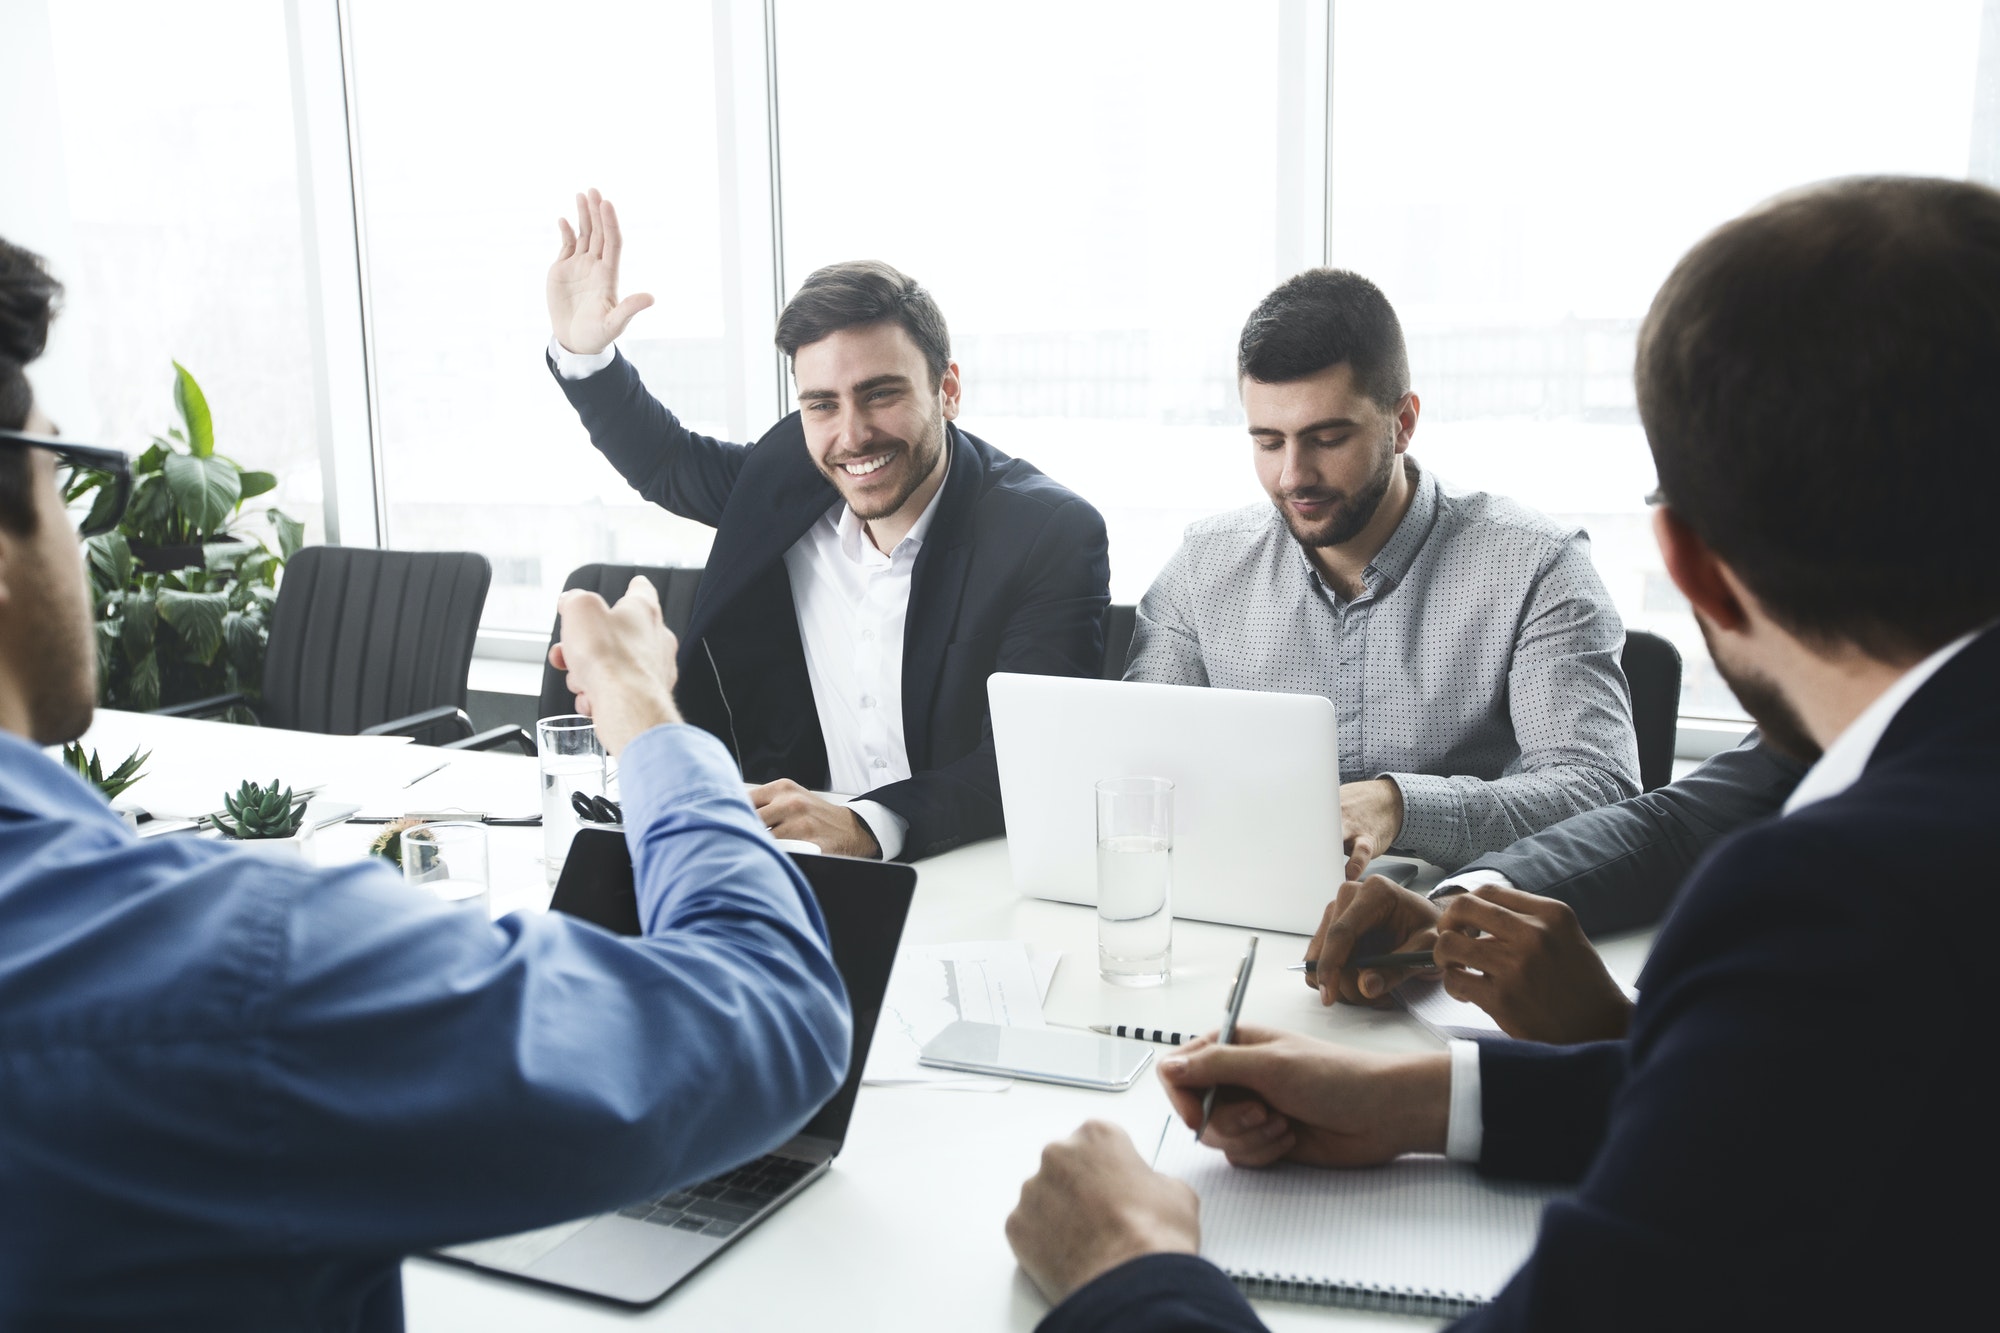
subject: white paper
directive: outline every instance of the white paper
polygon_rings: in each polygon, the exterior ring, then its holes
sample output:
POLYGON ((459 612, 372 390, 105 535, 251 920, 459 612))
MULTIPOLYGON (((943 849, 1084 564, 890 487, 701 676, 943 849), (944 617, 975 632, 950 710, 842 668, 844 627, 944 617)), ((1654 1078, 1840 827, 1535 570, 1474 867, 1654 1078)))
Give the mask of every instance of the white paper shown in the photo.
POLYGON ((1450 996, 1440 980, 1412 980, 1407 981, 1393 992, 1410 1013, 1432 1033, 1442 1039, 1476 1039, 1504 1035, 1499 1025, 1479 1006, 1450 996))
POLYGON ((1009 1081, 925 1068, 918 1062, 922 1046, 951 1022, 962 1020, 1010 1026, 1045 1027, 1041 1000, 1059 954, 1045 960, 1046 970, 1039 973, 1027 946, 1018 941, 986 941, 910 947, 899 952, 864 1074, 864 1083, 877 1086, 916 1085, 985 1090, 1005 1089, 1009 1081))

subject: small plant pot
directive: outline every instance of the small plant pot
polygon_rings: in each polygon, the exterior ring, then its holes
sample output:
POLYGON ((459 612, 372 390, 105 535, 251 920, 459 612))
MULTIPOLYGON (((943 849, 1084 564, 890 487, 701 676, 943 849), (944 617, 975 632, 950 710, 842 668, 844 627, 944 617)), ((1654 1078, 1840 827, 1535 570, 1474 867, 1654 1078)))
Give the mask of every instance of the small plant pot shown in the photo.
POLYGON ((221 841, 257 854, 308 861, 312 860, 313 825, 309 821, 289 837, 252 839, 236 838, 224 835, 221 841))

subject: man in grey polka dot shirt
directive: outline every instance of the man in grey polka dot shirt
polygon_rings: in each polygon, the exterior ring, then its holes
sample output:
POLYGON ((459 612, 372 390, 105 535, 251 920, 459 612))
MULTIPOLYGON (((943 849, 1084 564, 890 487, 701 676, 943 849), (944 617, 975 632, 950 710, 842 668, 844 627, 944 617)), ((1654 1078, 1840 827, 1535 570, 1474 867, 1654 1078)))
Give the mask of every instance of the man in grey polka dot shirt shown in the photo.
POLYGON ((1373 854, 1393 850, 1453 869, 1571 815, 1638 793, 1639 766, 1628 691, 1619 663, 1623 626, 1590 559, 1587 536, 1499 495, 1451 490, 1406 454, 1420 414, 1398 319, 1380 290, 1354 273, 1318 268, 1288 279, 1254 310, 1239 340, 1239 379, 1258 476, 1272 502, 1198 521, 1141 602, 1125 678, 1146 682, 1324 694, 1337 705, 1343 830, 1373 854))

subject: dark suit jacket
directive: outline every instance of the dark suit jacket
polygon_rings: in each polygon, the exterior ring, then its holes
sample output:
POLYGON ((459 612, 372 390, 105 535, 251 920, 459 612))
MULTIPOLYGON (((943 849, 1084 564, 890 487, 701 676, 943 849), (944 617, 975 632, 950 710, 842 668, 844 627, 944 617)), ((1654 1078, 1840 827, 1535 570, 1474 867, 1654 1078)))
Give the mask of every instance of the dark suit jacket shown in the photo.
MULTIPOLYGON (((866 794, 909 822, 903 858, 923 858, 1004 830, 985 682, 993 671, 1096 677, 1102 672, 1102 621, 1109 602, 1107 532, 1096 509, 1028 464, 1011 458, 954 425, 948 428, 949 474, 914 566, 903 648, 903 722, 912 777, 866 794)), ((642 496, 717 531, 680 649, 677 699, 685 716, 729 744, 748 781, 784 778, 823 789, 829 772, 783 554, 841 498, 809 458, 798 413, 785 417, 752 447, 691 433, 649 393, 622 353, 610 367, 580 380, 557 379, 599 449, 642 496)))
MULTIPOLYGON (((1483 1171, 1499 1176, 1581 1182, 1576 1195, 1547 1209, 1534 1253, 1495 1303, 1464 1320, 1465 1329, 1716 1329, 1942 1327, 1975 1308, 1989 1313, 1993 1095, 1978 1082, 1989 1060, 1993 974, 1984 911, 1996 890, 1986 840, 2000 797, 2000 629, 1962 650, 1906 702, 1882 737, 1861 778, 1844 793, 1723 840, 1697 867, 1655 942, 1628 1040, 1564 1048, 1503 1041, 1482 1044, 1483 1171)), ((1196 1286, 1212 1302, 1215 1288, 1184 1259, 1168 1265, 1118 1308, 1093 1310, 1093 1329, 1255 1328, 1247 1307, 1203 1321, 1147 1314, 1196 1286)), ((1068 1330, 1067 1302, 1043 1327, 1068 1330)))
POLYGON ((1585 932, 1593 936, 1649 926, 1658 923, 1701 855, 1724 836, 1777 813, 1803 776, 1806 766, 1774 751, 1753 731, 1738 747, 1716 754, 1682 779, 1621 801, 1577 814, 1500 850, 1474 858, 1462 870, 1485 868, 1504 874, 1520 889, 1568 902, 1585 932))

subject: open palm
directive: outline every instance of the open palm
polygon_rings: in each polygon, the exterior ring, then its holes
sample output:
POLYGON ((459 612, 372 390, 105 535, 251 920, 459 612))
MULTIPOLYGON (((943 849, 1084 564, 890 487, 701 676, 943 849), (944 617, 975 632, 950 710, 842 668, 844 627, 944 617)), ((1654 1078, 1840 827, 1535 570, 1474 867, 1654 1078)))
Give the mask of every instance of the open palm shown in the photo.
POLYGON ((567 220, 558 219, 563 247, 548 272, 546 292, 554 335, 562 347, 577 354, 594 354, 609 346, 638 312, 654 304, 651 295, 639 292, 620 301, 617 294, 618 268, 623 243, 613 205, 594 189, 577 196, 577 223, 574 230, 567 220))

